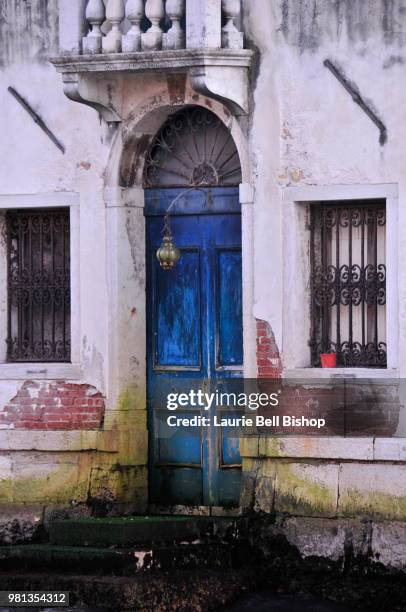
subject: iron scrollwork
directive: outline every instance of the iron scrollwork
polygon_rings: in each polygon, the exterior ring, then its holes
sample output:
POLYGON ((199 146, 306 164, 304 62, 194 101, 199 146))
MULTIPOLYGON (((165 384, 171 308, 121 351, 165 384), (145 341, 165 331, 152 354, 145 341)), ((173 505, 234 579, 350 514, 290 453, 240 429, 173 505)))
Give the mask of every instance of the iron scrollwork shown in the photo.
POLYGON ((382 237, 379 230, 386 225, 385 204, 379 201, 375 203, 357 203, 353 205, 329 204, 312 205, 310 212, 311 300, 312 319, 310 344, 312 366, 320 367, 320 353, 337 353, 337 365, 344 366, 386 367, 387 353, 385 339, 386 265, 378 259, 383 256, 381 245, 382 237))
POLYGON ((237 186, 241 181, 241 170, 238 152, 230 132, 215 114, 204 108, 187 108, 176 113, 167 120, 153 140, 145 163, 143 180, 145 188, 160 187, 222 186, 237 186))
POLYGON ((23 211, 9 211, 6 216, 8 255, 8 323, 7 356, 9 362, 70 362, 70 238, 69 211, 63 210, 23 211))

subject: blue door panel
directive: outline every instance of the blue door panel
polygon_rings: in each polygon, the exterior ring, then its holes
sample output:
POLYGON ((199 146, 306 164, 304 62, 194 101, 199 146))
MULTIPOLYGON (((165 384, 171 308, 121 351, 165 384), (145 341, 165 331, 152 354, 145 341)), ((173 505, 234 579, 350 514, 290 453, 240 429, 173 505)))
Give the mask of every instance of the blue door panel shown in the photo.
MULTIPOLYGON (((180 426, 174 427, 170 427, 166 422, 167 413, 163 414, 161 412, 156 420, 156 427, 158 447, 157 449, 156 460, 158 464, 180 464, 190 466, 201 467, 201 433, 199 428, 192 428, 180 426)), ((175 415, 179 418, 191 416, 190 412, 185 412, 177 411, 175 415)))
POLYGON ((242 357, 241 221, 237 188, 217 188, 192 191, 178 189, 146 190, 147 289, 147 399, 149 415, 150 445, 150 502, 162 505, 238 505, 241 473, 238 437, 230 430, 219 431, 217 427, 169 427, 165 421, 170 414, 179 417, 208 416, 201 408, 189 406, 170 412, 165 408, 168 393, 187 393, 192 389, 210 392, 227 379, 239 382, 242 376, 242 357), (181 251, 181 259, 173 271, 162 271, 156 259, 156 251, 161 242, 164 215, 174 198, 181 192, 185 195, 171 208, 171 223, 174 239, 181 251))
POLYGON ((217 505, 225 507, 234 507, 236 504, 236 491, 240 491, 241 481, 241 470, 229 468, 231 469, 226 469, 220 470, 217 480, 217 505))
MULTIPOLYGON (((220 443, 220 463, 221 467, 240 464, 241 460, 239 449, 239 432, 233 428, 222 427, 219 431, 220 443)), ((228 412, 228 416, 236 416, 235 414, 228 412)))
POLYGON ((194 506, 202 504, 202 492, 203 486, 201 469, 178 467, 163 467, 153 472, 153 476, 150 480, 150 496, 153 503, 162 504, 166 506, 171 505, 190 505, 194 506))
POLYGON ((217 366, 242 366, 243 360, 242 315, 242 286, 241 282, 242 274, 241 249, 228 250, 226 249, 219 249, 217 258, 218 298, 217 311, 218 319, 218 327, 217 331, 218 339, 218 345, 217 366))
POLYGON ((215 214, 236 214, 239 216, 241 211, 239 201, 238 192, 238 188, 222 187, 213 189, 202 188, 191 191, 187 189, 181 188, 148 189, 145 193, 145 207, 148 216, 163 216, 175 198, 178 198, 170 212, 172 218, 177 216, 215 214))
POLYGON ((170 366, 201 367, 201 331, 198 323, 200 319, 200 274, 199 251, 183 249, 181 258, 175 269, 170 272, 162 270, 157 260, 153 261, 154 278, 153 293, 153 301, 155 308, 155 316, 152 321, 153 337, 155 345, 155 367, 170 366))

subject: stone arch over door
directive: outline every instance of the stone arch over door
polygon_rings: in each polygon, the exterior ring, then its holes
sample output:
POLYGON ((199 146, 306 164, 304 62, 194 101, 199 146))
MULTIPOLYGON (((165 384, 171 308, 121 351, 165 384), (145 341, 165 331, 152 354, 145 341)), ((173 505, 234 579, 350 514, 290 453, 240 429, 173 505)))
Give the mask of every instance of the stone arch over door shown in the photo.
POLYGON ((250 186, 250 167, 247 140, 239 123, 222 104, 191 92, 179 103, 171 104, 168 92, 164 91, 161 95, 155 95, 140 101, 118 129, 111 146, 109 161, 106 170, 104 197, 106 212, 109 341, 108 388, 109 403, 112 409, 112 419, 117 419, 113 412, 117 408, 124 408, 121 421, 114 424, 119 428, 126 428, 126 418, 136 423, 138 438, 133 441, 141 447, 146 444, 146 379, 145 261, 144 171, 152 141, 169 117, 177 112, 191 107, 209 109, 228 130, 236 146, 241 165, 240 201, 242 210, 244 335, 245 375, 252 376, 255 369, 255 322, 252 316, 252 261, 253 199, 250 186))
POLYGON ((206 109, 215 115, 228 130, 237 148, 241 166, 241 183, 246 184, 251 184, 251 167, 246 129, 246 120, 241 121, 231 114, 229 110, 219 102, 197 94, 192 90, 186 89, 186 93, 177 101, 172 101, 169 89, 158 90, 156 94, 140 100, 135 109, 131 111, 118 129, 113 141, 106 171, 105 187, 126 189, 138 187, 142 189, 144 166, 152 141, 169 117, 181 110, 187 108, 206 109))

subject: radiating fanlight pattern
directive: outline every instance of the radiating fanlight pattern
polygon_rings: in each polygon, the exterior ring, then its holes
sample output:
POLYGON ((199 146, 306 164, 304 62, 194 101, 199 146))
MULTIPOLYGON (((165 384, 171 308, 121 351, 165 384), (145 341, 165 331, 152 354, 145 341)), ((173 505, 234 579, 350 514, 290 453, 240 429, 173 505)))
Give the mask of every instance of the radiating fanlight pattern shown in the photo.
POLYGON ((241 181, 241 170, 238 152, 230 132, 217 116, 203 108, 187 108, 171 116, 162 127, 155 138, 150 149, 146 162, 144 172, 144 188, 161 187, 212 186, 237 186, 241 181))

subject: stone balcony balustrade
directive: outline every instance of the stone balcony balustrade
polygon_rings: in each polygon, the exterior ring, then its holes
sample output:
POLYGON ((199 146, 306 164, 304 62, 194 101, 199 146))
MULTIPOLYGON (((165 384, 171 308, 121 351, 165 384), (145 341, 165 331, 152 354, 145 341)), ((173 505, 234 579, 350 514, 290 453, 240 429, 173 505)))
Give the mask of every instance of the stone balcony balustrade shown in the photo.
POLYGON ((248 71, 252 58, 252 51, 244 49, 244 34, 239 30, 241 0, 59 0, 60 53, 51 60, 62 76, 67 97, 95 107, 107 122, 121 121, 118 111, 97 96, 89 76, 94 72, 100 82, 100 75, 108 73, 167 72, 186 73, 194 89, 198 92, 222 101, 235 115, 248 114, 248 71))
POLYGON ((165 0, 97 0, 61 0, 60 7, 62 24, 60 43, 61 53, 77 54, 126 53, 171 49, 208 48, 243 49, 243 35, 236 26, 240 11, 240 0, 165 0), (221 27, 222 15, 226 23, 221 27), (80 36, 84 30, 86 35, 80 36))

